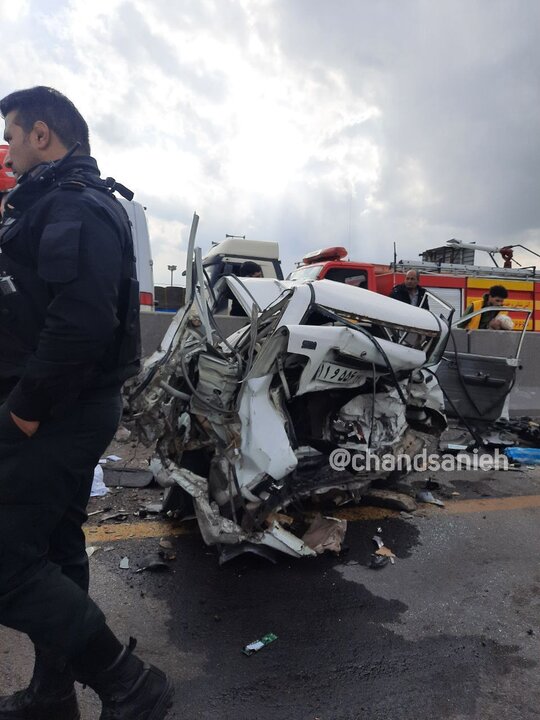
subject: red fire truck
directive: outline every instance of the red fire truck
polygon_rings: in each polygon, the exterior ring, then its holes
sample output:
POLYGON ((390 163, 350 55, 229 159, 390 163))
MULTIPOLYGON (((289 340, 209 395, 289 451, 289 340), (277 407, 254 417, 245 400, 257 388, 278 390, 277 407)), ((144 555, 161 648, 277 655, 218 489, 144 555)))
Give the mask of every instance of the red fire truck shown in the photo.
MULTIPOLYGON (((460 317, 471 302, 478 300, 495 284, 504 285, 508 292, 508 298, 504 304, 509 307, 517 307, 533 311, 526 330, 540 331, 540 276, 536 276, 536 267, 512 267, 512 247, 496 248, 450 241, 448 245, 421 253, 422 260, 394 262, 388 265, 358 262, 347 259, 347 250, 343 247, 329 247, 308 254, 304 257, 300 266, 289 275, 288 279, 306 280, 313 279, 328 279, 337 281, 389 295, 394 285, 404 282, 406 271, 416 268, 420 273, 420 284, 429 291, 455 309, 455 319, 460 317), (485 267, 472 264, 475 250, 485 250, 493 257, 496 252, 501 253, 506 267, 485 267)), ((522 329, 527 316, 525 312, 512 315, 515 330, 522 329)), ((430 309, 437 311, 437 302, 430 299, 430 309)))

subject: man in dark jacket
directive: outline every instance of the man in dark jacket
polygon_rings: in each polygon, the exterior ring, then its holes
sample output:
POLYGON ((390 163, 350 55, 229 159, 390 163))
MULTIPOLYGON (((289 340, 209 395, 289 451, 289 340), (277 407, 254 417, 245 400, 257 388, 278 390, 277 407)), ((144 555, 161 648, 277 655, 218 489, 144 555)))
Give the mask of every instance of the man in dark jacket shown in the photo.
POLYGON ((419 285, 419 270, 411 269, 406 273, 405 282, 394 286, 390 294, 391 298, 429 310, 429 304, 425 289, 419 285))
POLYGON ((139 304, 132 237, 127 215, 112 193, 113 180, 103 181, 90 151, 87 123, 67 98, 51 88, 38 87, 13 93, 0 101, 11 165, 19 183, 8 197, 0 233, 0 390, 5 400, 0 407, 0 623, 29 635, 37 655, 30 687, 0 700, 0 720, 79 719, 73 679, 89 684, 99 695, 103 704, 102 719, 164 718, 173 692, 162 671, 144 664, 133 653, 134 641, 125 649, 108 626, 102 612, 88 595, 88 565, 82 528, 95 465, 114 435, 121 413, 120 385, 138 369, 140 349, 138 314, 139 304))

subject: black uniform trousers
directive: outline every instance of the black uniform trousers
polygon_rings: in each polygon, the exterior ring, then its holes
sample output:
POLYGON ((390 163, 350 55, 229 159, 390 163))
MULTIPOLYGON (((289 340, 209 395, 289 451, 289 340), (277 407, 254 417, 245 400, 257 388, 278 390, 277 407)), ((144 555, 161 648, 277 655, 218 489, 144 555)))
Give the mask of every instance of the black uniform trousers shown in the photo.
POLYGON ((35 645, 66 659, 76 657, 105 623, 104 615, 88 595, 89 572, 82 525, 87 520, 86 507, 90 494, 95 466, 113 437, 121 415, 122 403, 119 388, 87 391, 61 418, 44 420, 30 439, 13 423, 6 405, 0 406, 0 624, 26 633, 35 645))

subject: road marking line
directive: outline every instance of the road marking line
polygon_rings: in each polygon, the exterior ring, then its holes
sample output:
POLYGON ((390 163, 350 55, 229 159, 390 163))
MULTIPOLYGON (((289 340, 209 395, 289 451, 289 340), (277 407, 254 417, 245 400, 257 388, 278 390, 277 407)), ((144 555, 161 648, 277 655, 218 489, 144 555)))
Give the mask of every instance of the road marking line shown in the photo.
MULTIPOLYGON (((453 515, 507 511, 531 508, 540 508, 540 494, 530 496, 521 496, 498 498, 489 498, 462 500, 447 500, 444 507, 420 503, 413 516, 419 517, 437 515, 453 515)), ((339 510, 331 514, 337 518, 355 521, 377 519, 388 517, 399 517, 399 511, 381 508, 358 506, 339 510)))
MULTIPOLYGON (((193 520, 178 524, 169 520, 156 520, 154 521, 140 521, 128 524, 107 524, 84 527, 87 544, 102 543, 134 539, 189 535, 198 533, 197 523, 193 520)), ((540 508, 540 495, 447 501, 444 508, 421 503, 412 517, 421 517, 437 515, 455 515, 494 512, 540 508)), ((390 517, 399 517, 399 511, 369 506, 356 506, 356 507, 336 509, 331 516, 353 522, 384 519, 390 517)))
POLYGON ((162 520, 158 521, 140 521, 133 523, 120 524, 112 523, 95 526, 87 526, 84 528, 87 544, 104 543, 122 540, 148 538, 167 536, 176 536, 192 534, 198 532, 196 524, 190 521, 179 525, 169 520, 162 520))
MULTIPOLYGON (((460 500, 448 502, 447 511, 451 514, 456 514, 480 512, 487 512, 513 510, 540 507, 540 495, 534 495, 530 496, 520 496, 497 498, 485 498, 473 500, 460 500)), ((428 507, 433 508, 433 506, 428 507)))

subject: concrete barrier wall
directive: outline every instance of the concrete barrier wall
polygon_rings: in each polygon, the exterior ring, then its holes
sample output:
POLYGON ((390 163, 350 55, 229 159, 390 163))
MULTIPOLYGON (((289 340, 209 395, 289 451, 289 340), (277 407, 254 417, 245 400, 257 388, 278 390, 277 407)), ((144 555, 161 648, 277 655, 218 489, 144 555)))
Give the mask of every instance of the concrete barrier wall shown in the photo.
POLYGON ((150 356, 159 346, 174 316, 174 313, 150 312, 140 314, 141 326, 142 354, 144 358, 150 356))
MULTIPOLYGON (((141 329, 142 351, 143 357, 149 357, 159 346, 175 314, 176 313, 155 312, 150 313, 141 313, 141 329)), ((215 315, 216 321, 220 329, 226 337, 247 323, 247 318, 215 315)))
MULTIPOLYGON (((510 396, 510 416, 528 415, 540 418, 540 333, 526 333, 520 357, 521 368, 517 369, 517 380, 510 396)), ((482 355, 492 355, 502 357, 513 357, 519 341, 520 333, 516 332, 481 330, 474 331, 454 330, 454 335, 458 352, 470 352, 482 355)), ((173 313, 142 313, 141 324, 143 356, 147 357, 157 349, 174 315, 173 313)), ((230 334, 246 323, 246 319, 226 316, 216 316, 217 322, 226 336, 230 334)), ((454 347, 450 339, 447 349, 452 352, 454 347)))

